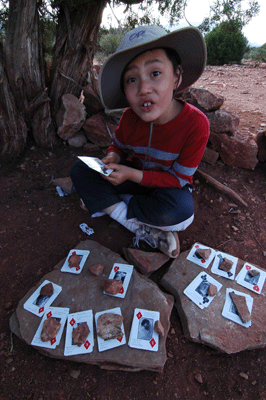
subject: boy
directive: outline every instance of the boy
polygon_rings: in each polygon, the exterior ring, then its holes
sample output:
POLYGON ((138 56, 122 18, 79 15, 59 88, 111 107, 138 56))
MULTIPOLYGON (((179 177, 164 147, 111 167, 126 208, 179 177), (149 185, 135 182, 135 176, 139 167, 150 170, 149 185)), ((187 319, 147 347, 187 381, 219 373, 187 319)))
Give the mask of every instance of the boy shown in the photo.
POLYGON ((100 72, 99 87, 102 103, 107 109, 116 109, 128 107, 123 113, 113 141, 102 161, 113 171, 108 177, 89 168, 80 160, 71 169, 71 178, 76 189, 92 217, 105 213, 136 234, 134 241, 136 247, 141 239, 173 258, 179 256, 180 248, 177 231, 184 230, 193 221, 194 215, 192 188, 193 175, 197 168, 204 152, 209 137, 209 126, 208 119, 201 111, 185 102, 174 98, 174 92, 183 90, 194 83, 203 72, 206 60, 206 47, 200 32, 195 28, 189 27, 167 34, 163 28, 156 26, 141 26, 127 33, 122 40, 116 52, 106 60, 100 72))

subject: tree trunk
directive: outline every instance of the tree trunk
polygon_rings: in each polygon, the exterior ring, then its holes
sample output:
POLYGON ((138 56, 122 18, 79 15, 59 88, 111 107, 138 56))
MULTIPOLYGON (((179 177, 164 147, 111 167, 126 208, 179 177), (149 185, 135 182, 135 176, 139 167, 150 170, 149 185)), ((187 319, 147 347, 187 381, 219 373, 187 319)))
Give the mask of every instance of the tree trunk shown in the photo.
POLYGON ((29 130, 31 129, 36 143, 42 146, 51 148, 56 140, 55 129, 51 117, 49 98, 45 89, 43 58, 39 33, 39 20, 36 0, 10 0, 9 5, 9 18, 8 22, 5 46, 7 71, 9 81, 15 100, 18 109, 23 115, 29 130))
POLYGON ((1 161, 9 161, 18 155, 23 151, 25 145, 27 133, 26 125, 22 116, 17 110, 13 95, 10 88, 4 66, 3 46, 0 42, 0 138, 1 150, 0 157, 1 161))
POLYGON ((91 0, 82 5, 70 8, 70 2, 61 3, 59 11, 56 42, 53 59, 53 65, 52 70, 53 78, 50 93, 53 106, 53 113, 56 114, 61 104, 61 98, 63 94, 68 93, 75 94, 78 98, 81 90, 80 87, 87 84, 88 72, 92 72, 92 66, 97 37, 102 17, 102 13, 108 0, 91 0), (77 86, 72 80, 78 83, 77 86), (66 76, 72 79, 67 79, 66 76))

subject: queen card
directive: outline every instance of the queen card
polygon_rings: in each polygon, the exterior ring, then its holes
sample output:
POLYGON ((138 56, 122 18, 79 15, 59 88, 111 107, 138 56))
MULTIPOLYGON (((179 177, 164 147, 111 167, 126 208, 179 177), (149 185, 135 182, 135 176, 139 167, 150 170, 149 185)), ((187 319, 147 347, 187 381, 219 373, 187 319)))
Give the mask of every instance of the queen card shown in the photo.
POLYGON ((234 280, 235 276, 238 259, 232 255, 220 252, 217 252, 214 259, 211 270, 212 273, 216 274, 228 279, 233 280, 234 280))
POLYGON ((66 336, 64 354, 66 356, 81 354, 87 354, 92 352, 94 345, 93 322, 93 314, 92 310, 83 311, 71 314, 68 315, 66 331, 66 336))
POLYGON ((23 308, 28 311, 39 317, 42 317, 45 311, 53 302, 62 290, 62 287, 51 282, 46 279, 35 291, 24 304, 23 308))
POLYGON ((187 257, 188 260, 202 267, 207 269, 215 256, 216 252, 215 250, 211 248, 198 243, 195 243, 189 253, 187 257))
MULTIPOLYGON (((109 276, 109 279, 121 280, 123 285, 121 289, 118 294, 110 295, 112 296, 120 298, 125 298, 125 297, 134 268, 133 265, 123 264, 119 263, 115 263, 113 266, 109 276)), ((103 293, 107 294, 106 292, 103 293)))
POLYGON ((202 272, 197 275, 195 279, 187 286, 183 293, 195 303, 199 308, 203 309, 209 306, 212 301, 216 295, 220 291, 222 284, 210 276, 206 272, 202 272))
POLYGON ((266 276, 266 272, 254 266, 249 263, 245 263, 236 278, 237 283, 242 286, 245 287, 258 294, 260 294, 264 285, 266 276))
POLYGON ((236 295, 240 296, 244 296, 246 300, 246 305, 251 315, 253 303, 253 298, 249 295, 245 293, 237 291, 231 288, 227 288, 226 291, 226 297, 222 313, 222 316, 240 325, 247 328, 251 326, 251 319, 249 322, 243 323, 243 322, 238 314, 235 306, 230 296, 230 292, 234 292, 236 295))
POLYGON ((129 347, 134 348, 156 352, 158 351, 159 341, 159 335, 154 330, 155 321, 160 320, 160 313, 157 311, 153 311, 142 309, 135 308, 134 313, 131 329, 129 341, 129 347))
POLYGON ((87 250, 71 249, 61 269, 61 272, 67 272, 75 274, 80 274, 83 268, 88 256, 91 252, 87 250))
POLYGON ((97 335, 98 348, 99 352, 105 351, 126 344, 125 334, 122 315, 120 306, 115 308, 96 313, 95 315, 95 319, 97 335), (106 317, 105 319, 101 318, 101 322, 102 326, 100 326, 100 321, 98 325, 99 318, 105 315, 106 317))

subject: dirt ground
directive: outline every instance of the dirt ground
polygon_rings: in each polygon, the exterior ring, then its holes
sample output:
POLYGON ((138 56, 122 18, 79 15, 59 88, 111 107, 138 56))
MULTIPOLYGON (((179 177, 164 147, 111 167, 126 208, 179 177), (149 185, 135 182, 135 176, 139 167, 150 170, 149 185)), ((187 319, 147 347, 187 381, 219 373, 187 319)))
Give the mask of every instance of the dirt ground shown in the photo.
MULTIPOLYGON (((1 165, 0 232, 0 260, 1 276, 0 299, 0 352, 1 356, 0 399, 64 400, 69 399, 119 400, 126 399, 165 399, 266 400, 266 349, 247 351, 232 355, 221 354, 210 348, 189 341, 184 337, 177 312, 174 307, 171 317, 171 326, 166 342, 168 358, 162 374, 146 371, 138 372, 106 371, 94 366, 53 359, 44 356, 9 332, 9 319, 21 298, 73 248, 82 240, 92 239, 122 255, 122 248, 131 246, 133 235, 106 216, 93 220, 80 208, 77 195, 59 197, 50 178, 67 177, 72 164, 81 151, 63 145, 52 152, 34 147, 29 143, 24 155, 13 164, 1 165), (89 237, 82 233, 78 225, 84 221, 96 232, 89 237), (79 372, 77 379, 71 376, 74 370, 79 372), (202 379, 202 384, 195 378, 199 374, 202 379)), ((181 251, 188 250, 195 240, 229 253, 266 269, 266 164, 259 164, 254 171, 226 166, 219 160, 214 167, 201 162, 200 168, 241 195, 248 204, 247 208, 237 206, 235 202, 196 181, 194 194, 196 214, 193 224, 185 231, 180 233, 181 251)), ((266 69, 240 66, 208 67, 195 87, 203 87, 225 97, 224 109, 237 112, 241 120, 241 129, 250 131, 253 136, 266 128, 266 69)), ((155 282, 159 282, 169 265, 150 276, 155 282)), ((151 250, 142 245, 141 250, 151 250)))

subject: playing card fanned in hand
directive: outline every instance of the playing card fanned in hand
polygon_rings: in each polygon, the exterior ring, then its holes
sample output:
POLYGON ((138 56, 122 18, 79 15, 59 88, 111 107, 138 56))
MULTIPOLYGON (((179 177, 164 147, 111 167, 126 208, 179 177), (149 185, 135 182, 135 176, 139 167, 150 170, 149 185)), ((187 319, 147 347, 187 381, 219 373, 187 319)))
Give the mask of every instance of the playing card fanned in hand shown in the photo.
POLYGON ((74 313, 68 315, 66 330, 66 336, 64 354, 66 356, 91 353, 93 350, 94 345, 93 322, 93 314, 92 310, 85 311, 74 313), (86 338, 84 335, 84 342, 80 344, 76 344, 72 336, 73 332, 83 323, 87 324, 88 329, 87 333, 89 334, 86 338))
POLYGON ((211 248, 198 243, 195 243, 189 253, 187 257, 188 260, 196 264, 205 268, 209 268, 208 267, 211 263, 216 253, 216 251, 215 250, 211 248))
POLYGON ((67 272, 75 274, 80 274, 83 268, 87 258, 90 253, 91 252, 87 250, 71 249, 61 269, 61 272, 67 272), (72 264, 71 260, 73 260, 72 264))
POLYGON ((132 348, 142 349, 143 350, 147 350, 155 352, 158 351, 159 341, 159 335, 154 330, 155 321, 160 320, 160 313, 157 311, 153 311, 142 309, 135 308, 134 313, 131 329, 128 345, 132 348))
MULTIPOLYGON (((122 322, 121 326, 122 336, 113 339, 105 340, 101 337, 98 334, 97 336, 98 348, 99 352, 105 351, 126 344, 126 340, 124 328, 124 324, 122 322)), ((115 308, 96 313, 95 315, 96 331, 97 331, 98 322, 98 318, 102 315, 107 313, 111 313, 115 314, 122 315, 120 306, 115 308)))
MULTIPOLYGON (((110 294, 109 295, 120 298, 125 298, 125 297, 134 268, 133 265, 123 264, 119 263, 115 263, 113 266, 109 276, 109 279, 121 280, 123 286, 119 293, 115 294, 114 295, 110 294)), ((103 292, 106 294, 108 293, 103 292)))
POLYGON ((49 307, 45 312, 40 324, 31 343, 31 345, 41 347, 52 349, 55 349, 56 347, 60 342, 64 327, 67 317, 69 313, 69 308, 53 307, 49 307), (56 335, 56 336, 45 342, 41 340, 41 335, 43 327, 44 322, 50 318, 54 318, 57 322, 61 324, 59 330, 56 335))
POLYGON ((242 286, 245 287, 258 294, 260 294, 264 285, 266 276, 266 272, 254 266, 249 263, 245 263, 244 265, 238 274, 236 278, 237 283, 242 286))
POLYGON ((241 296, 245 296, 246 300, 246 304, 251 315, 253 303, 253 298, 249 295, 245 293, 237 291, 231 288, 227 288, 226 291, 226 298, 223 309, 222 314, 222 316, 247 328, 252 325, 251 324, 251 319, 249 322, 243 323, 240 317, 237 313, 236 308, 231 298, 229 292, 233 292, 237 295, 241 296))
POLYGON ((195 303, 199 308, 203 309, 209 306, 215 296, 211 296, 209 293, 209 288, 211 284, 217 288, 217 293, 221 290, 222 284, 210 276, 206 272, 202 272, 197 275, 195 279, 186 287, 183 293, 195 303))
POLYGON ((106 169, 106 164, 105 164, 98 158, 94 157, 82 156, 78 156, 79 159, 84 162, 87 166, 96 171, 100 173, 106 175, 104 176, 109 176, 113 171, 113 169, 106 169))
POLYGON ((45 280, 35 291, 24 304, 23 308, 28 311, 39 317, 42 317, 45 311, 52 303, 62 290, 62 287, 51 282, 47 280, 45 280), (41 294, 42 288, 50 283, 52 286, 53 293, 51 294, 41 294))
POLYGON ((218 275, 231 280, 234 280, 235 276, 238 259, 232 255, 221 252, 216 252, 216 254, 212 265, 211 272, 218 275), (226 270, 222 269, 225 263, 230 266, 230 269, 226 270))

